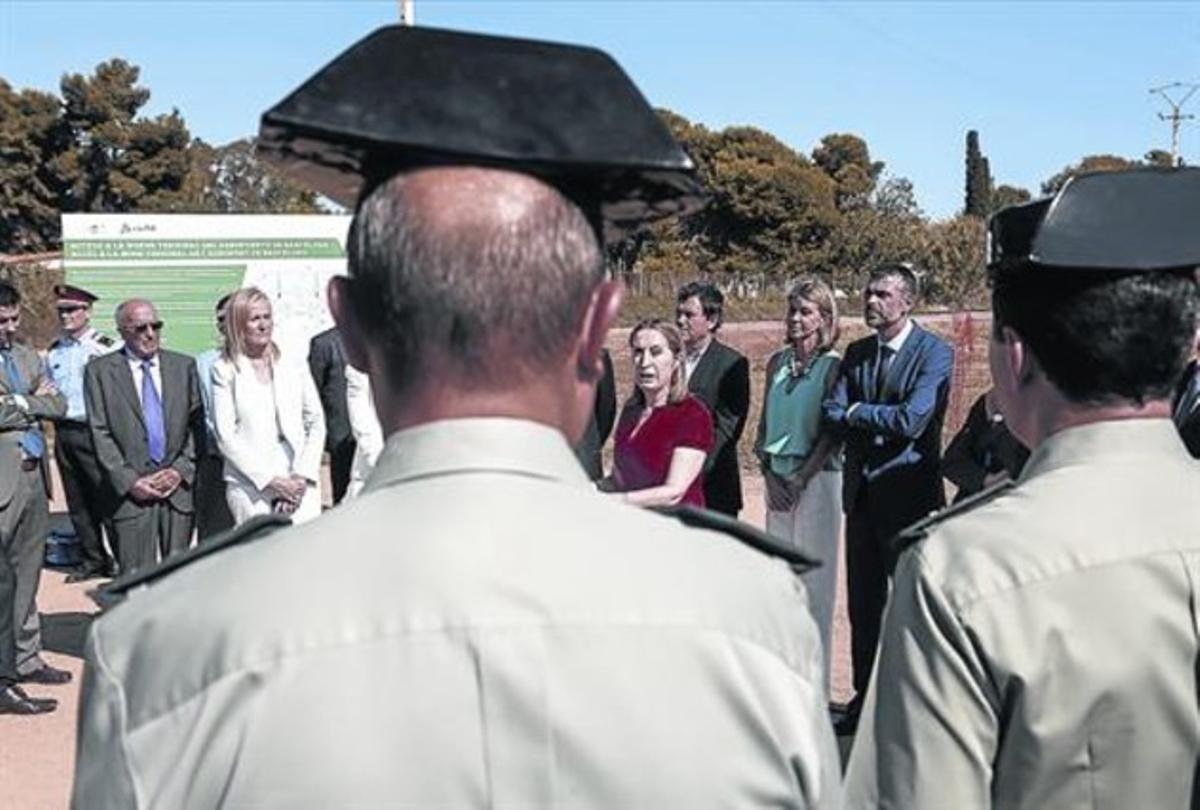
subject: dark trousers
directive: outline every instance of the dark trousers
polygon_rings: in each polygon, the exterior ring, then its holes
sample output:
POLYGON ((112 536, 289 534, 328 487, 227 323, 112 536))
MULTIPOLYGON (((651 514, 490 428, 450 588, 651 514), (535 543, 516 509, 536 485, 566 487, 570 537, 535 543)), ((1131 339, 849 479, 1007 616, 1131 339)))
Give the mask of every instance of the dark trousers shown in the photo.
MULTIPOLYGON (((19 678, 16 668, 16 624, 14 615, 16 586, 17 582, 16 571, 8 554, 0 547, 0 689, 15 682, 19 678)), ((0 535, 0 545, 4 545, 4 538, 0 535)))
POLYGON ((220 455, 206 454, 201 456, 197 464, 196 483, 194 494, 195 520, 198 539, 201 541, 234 527, 234 519, 228 505, 224 477, 224 462, 220 455))
POLYGON ((66 498, 69 513, 79 542, 81 557, 80 569, 89 572, 109 572, 113 566, 112 558, 104 547, 102 526, 108 522, 104 519, 103 502, 100 489, 101 476, 90 433, 85 423, 60 422, 56 424, 55 455, 66 498))
POLYGON ((18 672, 24 675, 39 668, 41 647, 40 620, 36 605, 36 599, 45 551, 49 512, 41 471, 36 467, 30 470, 3 470, 2 474, 20 476, 17 488, 11 501, 0 509, 0 555, 5 559, 0 565, 0 648, 0 680, 12 677, 6 673, 18 672))
POLYGON ((122 575, 130 572, 153 565, 159 560, 186 550, 190 544, 194 515, 178 511, 163 501, 141 507, 134 516, 113 520, 113 529, 116 540, 115 549, 122 575))
POLYGON ((356 443, 351 437, 337 444, 330 452, 330 473, 333 492, 333 504, 341 503, 349 486, 356 443))
POLYGON ((889 563, 886 543, 887 539, 879 535, 869 513, 864 510, 847 513, 846 523, 846 549, 848 610, 851 633, 851 653, 855 702, 860 704, 866 693, 880 635, 881 619, 887 596, 889 563))

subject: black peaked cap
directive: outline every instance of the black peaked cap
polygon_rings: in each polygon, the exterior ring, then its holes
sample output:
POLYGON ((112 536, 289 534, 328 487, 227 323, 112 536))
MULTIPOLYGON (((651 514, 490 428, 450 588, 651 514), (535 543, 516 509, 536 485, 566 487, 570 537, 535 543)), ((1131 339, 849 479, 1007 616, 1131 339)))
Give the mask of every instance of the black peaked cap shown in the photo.
POLYGON ((558 186, 603 226, 610 240, 646 221, 699 209, 706 198, 694 175, 695 167, 627 75, 607 54, 592 48, 424 28, 393 26, 380 28, 344 52, 262 116, 258 147, 261 154, 296 180, 344 205, 354 206, 371 188, 402 170, 420 166, 469 164, 507 168, 539 176, 558 186))
POLYGON ((989 226, 989 270, 995 273, 1031 265, 1068 270, 1115 270, 1141 272, 1200 266, 1200 168, 1147 168, 1124 171, 1081 174, 1069 180, 1054 197, 1004 209, 992 217, 989 226))

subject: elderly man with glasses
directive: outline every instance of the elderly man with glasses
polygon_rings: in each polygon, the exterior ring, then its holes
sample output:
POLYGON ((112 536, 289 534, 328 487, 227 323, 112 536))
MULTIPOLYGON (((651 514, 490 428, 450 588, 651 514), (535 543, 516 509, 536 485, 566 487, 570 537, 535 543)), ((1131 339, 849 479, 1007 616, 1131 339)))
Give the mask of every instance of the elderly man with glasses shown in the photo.
POLYGON ((124 343, 120 351, 99 357, 88 364, 85 373, 85 395, 90 430, 98 459, 106 472, 104 491, 116 541, 116 555, 123 574, 155 563, 158 559, 185 550, 190 542, 194 519, 193 492, 203 419, 196 366, 190 356, 160 348, 163 325, 152 302, 131 298, 116 309, 116 322, 124 343))

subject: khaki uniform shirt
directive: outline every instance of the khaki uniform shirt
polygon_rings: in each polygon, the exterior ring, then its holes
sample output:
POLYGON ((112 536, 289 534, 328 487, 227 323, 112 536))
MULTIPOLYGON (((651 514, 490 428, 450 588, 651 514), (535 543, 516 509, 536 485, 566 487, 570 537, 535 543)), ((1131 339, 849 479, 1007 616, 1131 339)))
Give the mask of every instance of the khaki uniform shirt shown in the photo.
POLYGON ((433 423, 392 436, 361 496, 315 521, 223 550, 134 593, 94 624, 88 639, 74 805, 78 810, 114 808, 631 808, 838 807, 841 796, 836 750, 826 710, 821 649, 802 586, 788 567, 722 534, 687 529, 674 520, 620 504, 592 489, 560 433, 515 419, 480 419, 433 423))
POLYGON ((851 757, 847 781, 848 808, 1182 808, 1192 806, 1200 741, 1197 683, 1200 569, 1200 465, 1189 457, 1167 418, 1104 422, 1065 430, 1050 437, 1032 456, 1016 487, 982 505, 939 523, 901 559, 872 684, 851 757))

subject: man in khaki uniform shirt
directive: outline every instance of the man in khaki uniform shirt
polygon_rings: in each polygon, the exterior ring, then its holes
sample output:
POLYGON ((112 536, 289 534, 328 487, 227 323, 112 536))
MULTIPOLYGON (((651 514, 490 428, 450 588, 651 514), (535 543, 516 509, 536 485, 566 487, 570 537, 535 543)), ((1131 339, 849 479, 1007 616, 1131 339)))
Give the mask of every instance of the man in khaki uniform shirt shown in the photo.
POLYGON ((904 532, 900 542, 911 544, 900 560, 876 669, 846 776, 848 808, 1182 808, 1195 806, 1200 733, 1197 684, 1200 554, 1200 466, 1188 456, 1171 422, 1170 397, 1195 340, 1200 236, 1193 221, 1200 206, 1200 169, 1078 176, 1056 198, 1002 211, 990 224, 994 322, 990 358, 997 399, 1011 430, 1034 451, 1018 481, 986 492, 904 532))
MULTIPOLYGON (((621 286, 605 278, 599 242, 578 203, 516 165, 506 168, 461 165, 407 169, 365 192, 350 230, 349 276, 331 282, 329 297, 351 364, 368 372, 387 443, 361 495, 315 521, 231 547, 140 588, 95 623, 89 637, 74 804, 75 808, 606 808, 838 807, 841 793, 836 750, 825 709, 822 654, 801 583, 788 565, 719 532, 688 529, 674 519, 623 505, 594 490, 571 451, 590 417, 605 335, 621 304, 621 286)), ((388 28, 386 53, 415 52, 436 62, 447 33, 388 28)), ((462 36, 460 78, 497 40, 462 36)), ((568 69, 574 48, 545 56, 568 69)), ((533 81, 551 74, 539 63, 533 81)))

